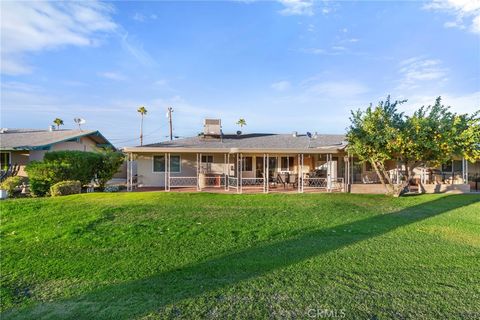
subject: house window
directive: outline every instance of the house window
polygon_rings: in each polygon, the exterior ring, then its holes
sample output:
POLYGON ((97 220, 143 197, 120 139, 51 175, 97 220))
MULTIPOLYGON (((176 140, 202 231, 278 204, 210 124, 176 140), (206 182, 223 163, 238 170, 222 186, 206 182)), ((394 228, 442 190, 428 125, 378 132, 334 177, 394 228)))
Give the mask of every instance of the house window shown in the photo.
POLYGON ((293 170, 294 164, 294 157, 281 157, 281 171, 289 171, 293 170))
POLYGON ((1 170, 7 170, 9 165, 10 165, 11 161, 10 157, 10 153, 8 152, 1 152, 0 155, 0 166, 1 170))
POLYGON ((202 155, 201 160, 202 163, 213 163, 213 156, 211 155, 202 155))
POLYGON ((213 162, 213 156, 211 155, 202 155, 201 158, 201 166, 202 170, 206 172, 210 172, 211 171, 211 167, 213 162))
MULTIPOLYGON (((165 172, 165 158, 164 154, 159 156, 154 156, 153 159, 153 172, 165 172)), ((181 171, 181 160, 180 156, 176 156, 172 155, 171 157, 170 155, 170 172, 177 173, 181 171)))
POLYGON ((253 167, 252 163, 253 163, 252 157, 244 157, 243 160, 242 167, 242 171, 253 171, 253 167))

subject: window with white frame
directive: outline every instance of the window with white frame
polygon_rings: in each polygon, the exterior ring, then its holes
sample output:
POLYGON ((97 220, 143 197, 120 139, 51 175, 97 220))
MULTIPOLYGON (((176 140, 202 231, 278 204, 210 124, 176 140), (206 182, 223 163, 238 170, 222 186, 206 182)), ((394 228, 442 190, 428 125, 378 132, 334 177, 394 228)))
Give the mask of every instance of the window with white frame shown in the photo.
MULTIPOLYGON (((164 155, 161 155, 157 156, 153 156, 153 172, 165 172, 165 157, 164 155)), ((171 155, 170 158, 170 172, 174 173, 178 173, 181 172, 181 159, 179 155, 171 155)))
POLYGON ((281 157, 281 171, 293 171, 294 165, 294 157, 290 157, 286 156, 288 157, 281 157))
POLYGON ((203 171, 211 171, 211 169, 213 161, 213 155, 202 155, 201 158, 201 167, 203 171))

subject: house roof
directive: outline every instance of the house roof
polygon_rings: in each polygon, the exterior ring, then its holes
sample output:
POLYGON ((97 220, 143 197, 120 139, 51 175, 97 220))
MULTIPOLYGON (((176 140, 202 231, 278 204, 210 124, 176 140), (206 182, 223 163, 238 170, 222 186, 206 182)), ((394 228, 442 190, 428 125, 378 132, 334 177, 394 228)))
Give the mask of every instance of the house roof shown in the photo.
POLYGON ((97 143, 97 145, 114 147, 106 138, 101 135, 99 131, 93 130, 55 130, 51 131, 49 130, 29 129, 2 129, 0 132, 0 150, 28 150, 45 149, 54 144, 69 140, 87 136, 97 143))
POLYGON ((223 139, 199 136, 180 139, 141 146, 124 148, 125 152, 177 152, 181 151, 188 152, 195 152, 199 151, 212 152, 226 152, 257 151, 261 152, 272 151, 276 152, 309 151, 316 151, 320 152, 330 150, 337 150, 342 149, 346 146, 345 135, 323 134, 310 138, 306 135, 299 134, 295 136, 291 134, 255 133, 257 134, 228 135, 223 135, 223 139))

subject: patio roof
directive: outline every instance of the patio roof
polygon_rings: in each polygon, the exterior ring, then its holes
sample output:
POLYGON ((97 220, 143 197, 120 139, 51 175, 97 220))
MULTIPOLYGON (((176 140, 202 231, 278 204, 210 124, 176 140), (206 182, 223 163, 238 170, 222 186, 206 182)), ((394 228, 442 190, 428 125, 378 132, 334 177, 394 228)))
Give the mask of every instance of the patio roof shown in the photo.
POLYGON ((253 152, 258 153, 268 152, 275 153, 298 153, 302 152, 319 153, 338 151, 343 150, 346 146, 345 135, 323 134, 310 138, 306 135, 281 134, 263 133, 256 133, 254 134, 231 135, 233 134, 223 135, 223 138, 216 138, 199 136, 180 139, 141 146, 123 148, 125 152, 142 153, 167 152, 188 152, 221 153, 253 152))

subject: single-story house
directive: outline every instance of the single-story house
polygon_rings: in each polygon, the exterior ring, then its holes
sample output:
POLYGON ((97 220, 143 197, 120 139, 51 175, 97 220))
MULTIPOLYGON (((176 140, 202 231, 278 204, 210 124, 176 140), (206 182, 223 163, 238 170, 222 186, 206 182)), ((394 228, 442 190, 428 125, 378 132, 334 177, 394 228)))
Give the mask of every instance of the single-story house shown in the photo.
MULTIPOLYGON (((276 134, 265 133, 249 134, 224 134, 221 129, 221 121, 217 119, 205 119, 203 133, 198 136, 133 147, 127 147, 122 150, 128 155, 127 168, 127 190, 138 188, 160 188, 168 191, 174 188, 187 188, 193 190, 220 190, 224 192, 261 192, 290 191, 301 192, 314 191, 366 193, 385 193, 376 174, 368 163, 362 163, 355 157, 346 151, 347 143, 344 135, 308 133, 276 134)), ((450 165, 435 169, 417 168, 416 173, 423 192, 468 191, 468 163, 462 159, 454 159, 450 165)), ((391 180, 400 183, 404 172, 399 164, 392 161, 388 165, 391 180)), ((471 168, 480 173, 480 165, 471 168)))
POLYGON ((25 167, 30 161, 43 159, 45 153, 49 151, 69 150, 88 151, 94 151, 103 148, 115 148, 99 131, 93 130, 56 130, 51 127, 45 130, 35 129, 10 129, 2 128, 0 131, 0 166, 2 170, 6 170, 10 167, 18 167, 18 176, 26 176, 25 167))

